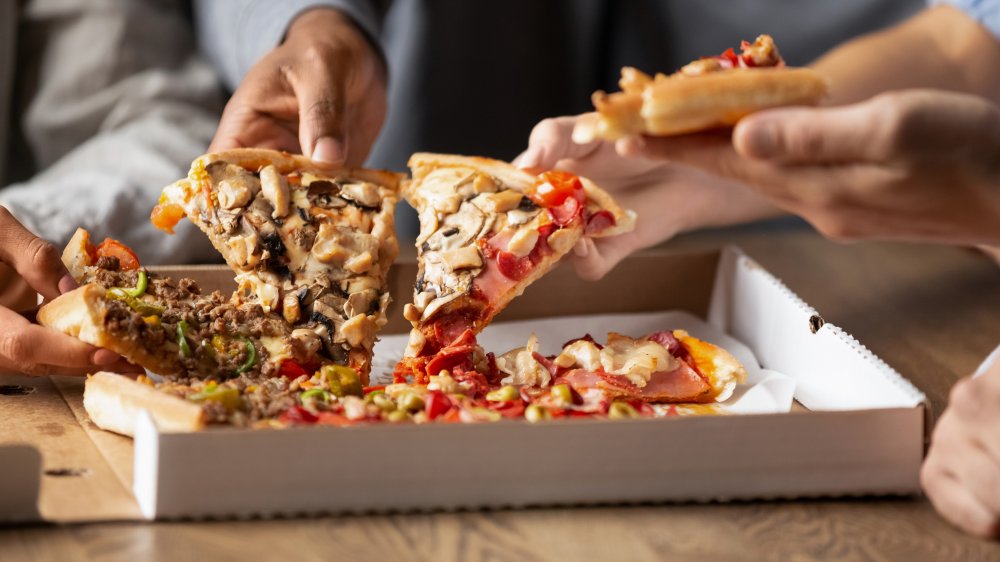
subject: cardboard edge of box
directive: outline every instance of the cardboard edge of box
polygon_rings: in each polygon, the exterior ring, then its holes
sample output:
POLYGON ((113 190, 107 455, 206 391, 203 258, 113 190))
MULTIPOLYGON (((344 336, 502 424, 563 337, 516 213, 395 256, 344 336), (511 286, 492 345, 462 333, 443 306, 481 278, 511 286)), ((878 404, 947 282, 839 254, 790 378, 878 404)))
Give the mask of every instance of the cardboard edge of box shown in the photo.
MULTIPOLYGON (((746 416, 740 427, 754 426, 759 431, 768 431, 790 415, 803 416, 796 424, 811 423, 814 430, 834 434, 853 423, 864 437, 855 443, 840 442, 824 456, 821 448, 794 466, 809 468, 816 477, 795 479, 794 471, 785 473, 766 463, 753 467, 733 462, 748 451, 733 443, 723 448, 733 456, 719 458, 721 465, 735 468, 715 471, 723 485, 707 491, 688 481, 683 490, 656 488, 593 492, 601 482, 579 483, 572 495, 563 490, 546 497, 523 498, 508 489, 506 498, 475 493, 475 486, 457 487, 463 493, 443 496, 431 502, 377 499, 368 485, 363 501, 346 497, 338 503, 309 506, 309 497, 293 509, 255 509, 249 504, 220 505, 210 509, 185 509, 184 499, 196 496, 246 498, 236 489, 199 490, 183 484, 184 471, 159 469, 182 449, 211 443, 213 452, 228 442, 230 451, 243 447, 258 448, 257 440, 270 440, 276 434, 284 437, 268 446, 315 446, 311 443, 330 428, 296 428, 279 433, 230 430, 211 431, 198 434, 159 434, 148 416, 135 442, 135 473, 133 489, 144 519, 255 517, 304 514, 524 507, 547 505, 566 505, 778 499, 872 495, 909 495, 919 492, 918 473, 927 432, 926 399, 913 385, 843 330, 823 321, 816 330, 818 314, 784 284, 735 247, 726 247, 720 252, 711 252, 717 263, 708 303, 696 312, 753 347, 769 343, 742 330, 720 303, 724 298, 737 299, 730 282, 734 272, 751 273, 758 282, 766 284, 800 315, 803 329, 815 328, 812 332, 836 340, 870 368, 881 381, 897 392, 897 406, 859 410, 746 416), (844 466, 836 460, 852 450, 869 461, 856 477, 845 478, 844 466), (874 420, 893 432, 876 434, 866 430, 874 420)), ((418 429, 413 435, 429 436, 441 431, 496 431, 482 426, 409 427, 359 427, 340 435, 374 437, 382 432, 418 429)), ((730 433, 718 429, 719 418, 694 418, 670 421, 669 433, 679 438, 715 430, 721 439, 730 433)), ((608 426, 627 433, 655 419, 618 423, 573 421, 573 433, 589 427, 592 432, 608 426)), ((218 281, 219 266, 162 269, 165 273, 194 272, 196 277, 218 281)), ((658 466, 659 480, 685 481, 698 471, 658 466)), ((549 428, 497 424, 498 428, 516 432, 526 430, 519 438, 531 443, 549 428)), ((810 436, 800 442, 783 438, 775 443, 805 447, 818 441, 810 436)), ((777 448, 774 453, 779 465, 789 461, 790 450, 777 448)), ((410 287, 403 273, 394 282, 397 295, 400 287, 410 287)), ((512 306, 513 317, 530 313, 512 306)), ((532 297, 520 301, 529 312, 532 297)), ((187 469, 196 470, 198 463, 188 464, 187 469)), ((542 291, 531 293, 537 302, 542 291)), ((770 368, 767 356, 760 361, 770 368)))

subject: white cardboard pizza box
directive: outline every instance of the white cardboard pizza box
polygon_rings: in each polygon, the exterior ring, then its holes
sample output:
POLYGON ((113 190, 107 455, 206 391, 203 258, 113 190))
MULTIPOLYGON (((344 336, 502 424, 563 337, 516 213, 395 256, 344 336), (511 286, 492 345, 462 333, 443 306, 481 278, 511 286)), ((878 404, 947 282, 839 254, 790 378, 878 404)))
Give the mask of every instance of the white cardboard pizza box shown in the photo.
MULTIPOLYGON (((796 399, 803 406, 790 413, 619 421, 575 420, 532 425, 518 422, 466 425, 311 427, 274 431, 221 429, 195 433, 160 433, 148 416, 143 416, 135 439, 133 472, 122 468, 126 440, 89 427, 76 398, 64 391, 67 403, 122 484, 131 485, 139 510, 126 505, 107 510, 103 518, 148 519, 235 517, 425 509, 496 508, 536 505, 787 498, 858 495, 914 494, 919 491, 918 473, 925 446, 925 397, 906 380, 842 330, 824 322, 816 312, 737 248, 707 253, 653 253, 629 258, 599 284, 578 281, 569 268, 560 268, 535 284, 502 315, 502 320, 616 312, 682 310, 697 314, 749 346, 766 369, 778 370, 797 379, 796 399)), ((393 292, 397 306, 408 301, 416 264, 403 262, 394 269, 393 292)), ((166 271, 195 277, 205 286, 223 288, 232 280, 222 268, 187 268, 166 271)), ((49 520, 86 520, 56 508, 42 487, 41 513, 49 520)), ((407 327, 397 311, 390 311, 389 332, 402 333, 407 327)))

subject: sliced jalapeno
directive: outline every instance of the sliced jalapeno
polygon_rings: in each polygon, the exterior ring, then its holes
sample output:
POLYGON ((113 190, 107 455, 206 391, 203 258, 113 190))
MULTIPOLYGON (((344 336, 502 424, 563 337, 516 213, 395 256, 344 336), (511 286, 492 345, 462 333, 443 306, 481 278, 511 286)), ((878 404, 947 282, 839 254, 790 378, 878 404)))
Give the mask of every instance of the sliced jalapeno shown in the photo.
POLYGON ((237 371, 237 373, 243 373, 253 368, 257 361, 257 354, 256 349, 252 341, 243 335, 242 340, 244 341, 246 348, 247 358, 237 371))
POLYGON ((135 298, 139 298, 146 292, 148 285, 148 278, 147 273, 143 270, 138 271, 138 278, 136 287, 132 289, 124 289, 125 293, 135 298))
POLYGON ((315 399, 325 403, 330 402, 330 393, 324 389, 320 388, 312 388, 301 393, 300 396, 301 401, 304 402, 308 399, 315 399))
POLYGON ((188 324, 185 320, 181 320, 177 326, 176 331, 178 343, 182 357, 187 358, 191 357, 192 351, 188 341, 186 337, 186 333, 188 329, 188 324))

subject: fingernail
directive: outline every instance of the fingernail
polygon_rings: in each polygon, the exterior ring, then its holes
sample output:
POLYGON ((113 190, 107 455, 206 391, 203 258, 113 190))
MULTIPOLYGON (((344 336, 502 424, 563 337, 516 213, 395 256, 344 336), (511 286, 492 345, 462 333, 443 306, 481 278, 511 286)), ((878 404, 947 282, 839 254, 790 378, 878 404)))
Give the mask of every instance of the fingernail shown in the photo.
POLYGON ((91 358, 91 362, 96 365, 108 365, 118 361, 122 358, 118 354, 106 349, 99 349, 93 353, 91 358))
POLYGON ((779 149, 778 129, 774 123, 767 121, 762 121, 749 124, 743 135, 744 139, 744 147, 749 156, 757 158, 769 158, 775 156, 779 149))
POLYGON ((331 137, 322 137, 316 141, 310 158, 315 161, 338 164, 342 164, 346 156, 346 151, 343 143, 331 137))
POLYGON ((77 282, 71 276, 67 274, 60 279, 58 283, 58 288, 61 293, 66 293, 75 289, 79 286, 77 282))

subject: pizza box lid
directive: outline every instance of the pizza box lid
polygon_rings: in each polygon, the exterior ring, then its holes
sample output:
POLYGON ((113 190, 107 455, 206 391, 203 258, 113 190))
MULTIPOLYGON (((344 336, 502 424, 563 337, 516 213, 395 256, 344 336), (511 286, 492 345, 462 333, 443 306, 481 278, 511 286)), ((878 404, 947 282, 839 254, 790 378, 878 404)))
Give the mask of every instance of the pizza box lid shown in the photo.
MULTIPOLYGON (((3 442, 27 441, 32 446, 0 446, 4 466, 17 455, 22 489, 34 490, 36 511, 29 510, 32 493, 23 494, 17 511, 0 508, 0 518, 69 521, 239 517, 385 511, 664 501, 703 501, 917 493, 926 436, 926 398, 915 387, 840 328, 825 322, 818 313, 739 249, 730 247, 714 252, 651 252, 629 258, 600 283, 579 282, 569 267, 560 267, 531 287, 498 320, 570 315, 677 309, 697 314, 750 346, 764 366, 796 377, 798 408, 786 414, 627 420, 577 420, 534 425, 515 422, 468 425, 310 427, 273 431, 221 429, 189 434, 159 432, 148 415, 142 418, 134 441, 96 429, 81 408, 80 379, 57 378, 47 386, 38 379, 7 377, 1 384, 36 386, 11 416, 0 416, 0 427, 13 427, 45 403, 47 420, 59 419, 73 447, 55 445, 61 440, 21 429, 3 442), (42 477, 39 494, 38 459, 29 449, 40 451, 46 470, 65 470, 67 478, 42 477), (100 509, 73 498, 95 496, 94 488, 105 491, 100 509)), ((232 275, 222 267, 164 268, 164 273, 196 277, 207 289, 229 289, 232 275)), ((411 261, 395 266, 391 282, 396 306, 408 301, 416 265, 411 261)), ((390 312, 389 333, 402 333, 408 328, 397 309, 390 312)))

